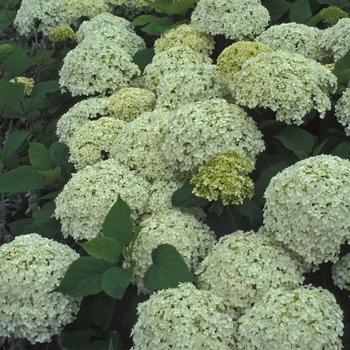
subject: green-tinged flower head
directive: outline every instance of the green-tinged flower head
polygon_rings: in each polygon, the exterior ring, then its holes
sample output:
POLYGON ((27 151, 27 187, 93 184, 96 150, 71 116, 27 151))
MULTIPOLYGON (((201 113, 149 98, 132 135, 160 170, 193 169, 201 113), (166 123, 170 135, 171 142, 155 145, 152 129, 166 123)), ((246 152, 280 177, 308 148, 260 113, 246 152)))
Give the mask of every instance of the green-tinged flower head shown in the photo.
POLYGON ((240 71, 242 66, 244 62, 250 58, 254 57, 261 53, 274 51, 265 45, 259 42, 241 41, 233 44, 224 49, 218 58, 217 63, 219 69, 219 73, 223 76, 232 75, 240 71))
POLYGON ((15 78, 10 80, 10 82, 18 83, 22 83, 25 84, 24 93, 24 95, 30 95, 31 92, 34 86, 34 79, 25 77, 15 77, 15 78))
POLYGON ((63 42, 69 39, 75 40, 76 39, 76 35, 72 29, 70 27, 66 26, 58 26, 51 30, 51 31, 49 35, 49 39, 54 42, 63 42))
POLYGON ((330 6, 327 8, 323 9, 320 11, 320 15, 323 21, 324 22, 331 26, 336 24, 340 19, 349 17, 348 16, 348 14, 337 6, 330 6))
POLYGON ((12 54, 13 50, 13 47, 9 44, 2 44, 4 45, 0 45, 0 64, 4 62, 7 57, 12 54))
POLYGON ((222 154, 215 158, 208 161, 207 165, 199 169, 199 173, 190 180, 190 183, 196 185, 193 191, 197 196, 206 198, 211 201, 216 200, 220 197, 224 205, 233 204, 241 204, 245 198, 251 198, 254 193, 254 182, 246 175, 253 170, 254 166, 253 162, 236 151, 232 150, 222 154))

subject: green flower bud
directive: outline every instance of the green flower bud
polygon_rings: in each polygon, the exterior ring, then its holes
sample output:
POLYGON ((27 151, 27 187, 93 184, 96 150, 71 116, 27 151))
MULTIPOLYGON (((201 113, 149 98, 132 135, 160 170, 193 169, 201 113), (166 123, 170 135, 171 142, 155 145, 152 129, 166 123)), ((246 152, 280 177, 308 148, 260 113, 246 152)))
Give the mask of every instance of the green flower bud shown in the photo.
POLYGON ((329 25, 333 25, 337 23, 339 19, 346 18, 348 17, 348 14, 344 11, 339 8, 340 7, 334 6, 330 6, 327 8, 323 9, 320 11, 320 15, 323 21, 329 25))
POLYGON ((13 50, 13 47, 9 44, 3 44, 1 45, 0 46, 0 64, 4 62, 7 57, 12 54, 13 50))
POLYGON ((75 40, 76 39, 76 35, 72 29, 70 27, 66 26, 59 26, 53 29, 52 29, 49 35, 49 39, 54 42, 63 42, 69 39, 75 40))

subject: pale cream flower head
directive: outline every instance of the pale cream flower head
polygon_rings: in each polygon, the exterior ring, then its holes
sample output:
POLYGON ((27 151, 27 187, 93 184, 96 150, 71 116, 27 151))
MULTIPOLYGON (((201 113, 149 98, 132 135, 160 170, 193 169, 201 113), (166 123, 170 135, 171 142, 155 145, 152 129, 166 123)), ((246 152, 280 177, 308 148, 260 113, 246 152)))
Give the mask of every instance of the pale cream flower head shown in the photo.
POLYGON ((348 87, 343 91, 342 95, 337 102, 335 106, 335 115, 337 119, 344 127, 345 132, 347 136, 350 136, 350 87, 348 87))
POLYGON ((329 261, 337 261, 341 246, 350 236, 350 217, 348 212, 350 205, 350 161, 331 155, 319 155, 302 160, 283 170, 272 178, 265 192, 266 202, 264 210, 264 220, 265 228, 273 238, 285 244, 287 248, 293 250, 304 258, 306 262, 316 265, 329 261))
POLYGON ((0 336, 26 339, 32 343, 39 343, 50 342, 52 336, 60 334, 64 326, 72 322, 76 317, 82 298, 73 297, 52 291, 59 286, 60 282, 71 263, 80 256, 68 246, 43 237, 35 233, 17 236, 12 242, 0 246, 0 263, 1 267, 0 280, 0 336))
POLYGON ((195 286, 189 283, 184 283, 175 288, 167 289, 159 291, 151 296, 149 300, 139 304, 137 311, 138 313, 138 319, 132 330, 132 335, 134 343, 133 350, 168 350, 172 348, 182 350, 188 349, 229 350, 236 349, 234 338, 235 330, 234 322, 225 312, 225 307, 221 298, 210 292, 197 290, 195 286))
POLYGON ((332 278, 334 282, 334 284, 338 286, 340 289, 344 289, 348 291, 350 291, 350 253, 349 253, 345 255, 332 266, 332 278))

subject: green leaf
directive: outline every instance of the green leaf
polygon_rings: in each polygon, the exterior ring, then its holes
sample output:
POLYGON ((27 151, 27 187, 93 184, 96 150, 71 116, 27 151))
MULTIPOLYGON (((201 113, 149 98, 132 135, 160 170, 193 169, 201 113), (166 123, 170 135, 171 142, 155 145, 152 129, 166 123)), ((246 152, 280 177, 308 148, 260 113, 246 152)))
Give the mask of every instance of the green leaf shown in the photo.
POLYGON ((102 259, 112 263, 118 261, 121 251, 120 245, 117 240, 106 236, 101 236, 103 237, 98 237, 94 238, 89 241, 80 244, 87 253, 94 257, 98 259, 102 259))
POLYGON ((286 148, 293 151, 302 151, 308 155, 312 153, 314 147, 317 141, 317 137, 298 127, 289 126, 281 130, 281 131, 275 138, 281 141, 286 148))
POLYGON ((133 62, 143 71, 146 66, 151 63, 155 53, 154 50, 154 48, 147 48, 145 49, 144 49, 135 53, 133 57, 133 62))
POLYGON ((344 56, 336 61, 334 68, 332 72, 337 77, 338 81, 339 84, 343 85, 347 85, 349 81, 350 77, 350 49, 344 56))
POLYGON ((30 62, 32 62, 38 64, 46 65, 50 65, 55 63, 55 59, 53 57, 52 59, 52 54, 51 50, 39 50, 35 55, 29 58, 30 62))
POLYGON ((195 282, 197 279, 190 271, 183 258, 174 246, 167 244, 162 244, 152 251, 152 260, 154 265, 149 268, 145 274, 144 279, 145 285, 152 290, 157 290, 177 287, 179 283, 186 282, 195 282))
POLYGON ((193 193, 193 190, 195 186, 188 181, 187 182, 183 184, 180 188, 175 191, 172 197, 172 205, 180 207, 180 206, 185 207, 201 207, 206 205, 210 202, 208 200, 204 198, 198 197, 193 193))
POLYGON ((147 0, 145 1, 154 7, 157 11, 165 13, 174 14, 181 14, 188 10, 197 0, 147 0))
POLYGON ((332 150, 332 155, 341 157, 341 158, 350 160, 350 142, 344 141, 346 142, 342 142, 332 150))
POLYGON ((119 196, 117 200, 111 208, 108 213, 104 221, 103 226, 103 235, 109 237, 113 238, 119 242, 120 246, 127 246, 131 242, 133 229, 134 229, 132 220, 131 219, 131 212, 130 208, 126 202, 119 196))
POLYGON ((68 167, 69 161, 69 148, 65 144, 58 142, 52 143, 49 149, 50 153, 50 159, 52 166, 58 166, 62 169, 66 169, 68 167))
POLYGON ((91 314, 92 319, 95 324, 101 327, 102 327, 103 330, 107 330, 110 324, 113 315, 116 302, 117 301, 113 298, 104 293, 102 293, 94 302, 92 307, 91 314))
POLYGON ((2 0, 2 2, 0 6, 4 8, 13 8, 18 4, 20 0, 2 0))
POLYGON ((294 2, 290 8, 290 13, 289 17, 291 22, 303 23, 304 22, 308 19, 312 17, 312 13, 309 2, 308 0, 298 0, 294 2))
POLYGON ((12 170, 11 170, 3 175, 0 179, 0 192, 20 192, 24 191, 42 189, 45 185, 45 178, 38 173, 34 167, 30 166, 21 166, 17 168, 12 170))
POLYGON ((243 203, 241 205, 233 206, 233 209, 239 214, 248 218, 249 220, 250 225, 256 225, 263 222, 263 214, 261 209, 253 200, 245 199, 243 203))
POLYGON ((88 346, 87 350, 108 350, 107 343, 106 341, 101 340, 97 340, 93 342, 88 346))
POLYGON ((8 223, 9 228, 10 226, 10 231, 13 236, 17 236, 22 235, 25 227, 26 226, 32 223, 32 219, 31 219, 25 218, 27 219, 23 219, 17 220, 11 223, 8 223))
POLYGON ((13 22, 16 16, 17 11, 13 10, 2 10, 4 11, 0 11, 0 29, 5 29, 9 27, 13 22))
POLYGON ((349 7, 350 3, 348 0, 317 0, 318 3, 322 4, 326 4, 330 6, 336 6, 340 8, 349 7))
POLYGON ((10 134, 3 146, 3 147, 0 151, 0 158, 1 160, 5 160, 6 158, 13 157, 16 153, 16 152, 23 144, 31 133, 30 131, 22 130, 16 130, 10 134))
POLYGON ((54 81, 41 82, 35 85, 31 93, 31 97, 39 96, 40 97, 46 94, 47 93, 52 93, 60 90, 60 88, 59 84, 57 80, 52 80, 54 81))
POLYGON ((62 172, 61 168, 59 167, 57 167, 51 170, 37 170, 38 173, 46 178, 53 180, 59 176, 62 172))
POLYGON ((131 23, 132 26, 142 26, 141 30, 146 33, 150 35, 154 35, 159 36, 168 28, 175 24, 174 23, 172 19, 168 17, 160 17, 152 15, 143 15, 136 17, 131 23))
POLYGON ((269 12, 271 20, 274 21, 278 20, 281 17, 289 10, 292 5, 292 4, 284 0, 267 0, 263 2, 263 4, 267 9, 269 12))
POLYGON ((90 342, 90 337, 91 337, 90 333, 86 330, 78 330, 74 332, 65 336, 64 335, 63 343, 62 345, 66 348, 70 350, 88 350, 88 349, 90 342))
POLYGON ((24 95, 25 84, 23 83, 16 83, 4 81, 0 81, 0 95, 3 99, 5 104, 11 108, 15 106, 23 99, 24 95))
POLYGON ((124 295, 126 289, 130 283, 133 277, 133 269, 135 265, 134 261, 127 270, 117 267, 112 267, 105 272, 102 277, 102 285, 103 289, 107 294, 113 298, 122 299, 124 295))
POLYGON ((28 150, 29 159, 31 164, 35 169, 40 170, 45 170, 43 171, 51 170, 50 153, 48 149, 41 143, 36 142, 32 142, 28 144, 30 145, 30 146, 28 150))
POLYGON ((102 291, 102 277, 105 272, 114 265, 103 260, 97 259, 93 257, 84 257, 79 258, 72 263, 68 269, 58 288, 55 291, 73 296, 80 297, 96 294, 102 291))
POLYGON ((308 156, 308 154, 301 150, 296 150, 292 152, 294 152, 294 153, 298 158, 300 160, 306 159, 308 156))
POLYGON ((51 202, 45 203, 37 214, 35 218, 35 220, 39 227, 40 226, 41 226, 51 218, 54 213, 55 209, 55 204, 52 200, 51 202))
POLYGON ((8 56, 7 61, 3 62, 2 66, 5 72, 8 73, 8 79, 13 78, 17 76, 20 76, 27 68, 28 64, 27 51, 29 50, 24 50, 20 47, 16 45, 11 43, 11 45, 13 48, 13 52, 8 56))
POLYGON ((219 217, 223 213, 224 207, 224 206, 221 199, 220 199, 216 201, 212 203, 212 204, 208 210, 210 211, 208 212, 213 212, 217 214, 219 217))

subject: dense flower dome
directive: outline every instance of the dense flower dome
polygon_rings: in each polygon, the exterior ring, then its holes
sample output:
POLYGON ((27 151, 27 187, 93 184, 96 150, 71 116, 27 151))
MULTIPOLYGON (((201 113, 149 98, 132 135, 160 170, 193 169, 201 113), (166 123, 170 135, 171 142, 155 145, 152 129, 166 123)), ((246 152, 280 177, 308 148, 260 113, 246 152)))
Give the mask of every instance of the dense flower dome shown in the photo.
POLYGON ((266 236, 252 231, 247 232, 237 231, 229 235, 222 237, 215 245, 212 250, 200 265, 196 272, 198 276, 198 288, 210 291, 223 298, 225 304, 231 317, 236 318, 246 310, 261 299, 265 292, 272 288, 283 286, 290 288, 298 287, 304 281, 303 272, 300 264, 293 258, 279 245, 275 243, 266 236))
POLYGON ((350 87, 347 87, 344 91, 342 95, 337 102, 335 106, 335 115, 337 119, 344 127, 345 132, 347 136, 350 136, 350 87))
POLYGON ((334 284, 338 286, 340 289, 344 289, 350 291, 350 253, 349 253, 345 255, 332 266, 332 277, 334 284))
POLYGON ((268 24, 270 17, 268 10, 262 5, 260 0, 199 0, 191 16, 191 23, 199 30, 214 35, 221 34, 230 39, 235 40, 251 39, 262 32, 268 24))
POLYGON ((211 159, 222 153, 232 150, 238 151, 245 157, 251 160, 255 163, 256 156, 265 148, 261 133, 258 129, 254 121, 241 107, 229 103, 223 99, 212 99, 199 102, 185 104, 177 110, 162 131, 164 141, 161 149, 168 164, 174 169, 186 174, 191 177, 197 173, 199 168, 204 165, 211 159))
POLYGON ((151 252, 161 244, 169 244, 174 246, 182 256, 185 262, 190 269, 195 270, 198 266, 200 261, 204 258, 215 243, 214 233, 210 230, 208 226, 200 222, 193 216, 189 214, 183 213, 177 208, 171 208, 154 214, 141 221, 140 225, 142 228, 136 240, 132 255, 136 265, 134 269, 134 277, 133 281, 137 286, 139 292, 148 293, 149 291, 144 284, 143 278, 148 268, 153 266, 151 252))
POLYGON ((178 288, 174 288, 162 290, 152 295, 149 300, 139 304, 137 309, 138 313, 138 319, 132 330, 132 334, 134 345, 133 350, 199 349, 218 350, 230 350, 235 349, 234 334, 235 329, 233 321, 225 312, 225 307, 221 298, 210 292, 197 290, 194 285, 187 283, 182 283, 178 288))
POLYGON ((350 161, 331 155, 320 155, 305 159, 285 169, 272 178, 265 192, 266 202, 264 210, 264 222, 266 229, 271 236, 299 254, 308 262, 316 265, 329 261, 336 262, 342 244, 349 238, 350 224, 349 210, 350 206, 350 161))
POLYGON ((59 284, 70 264, 80 256, 68 246, 43 237, 35 233, 17 236, 12 242, 0 246, 0 264, 1 268, 0 279, 0 337, 27 338, 32 344, 37 343, 49 342, 52 336, 60 334, 64 326, 74 321, 80 305, 81 298, 65 295, 59 292, 52 292, 59 284))
POLYGON ((342 321, 343 315, 341 308, 336 302, 335 297, 327 290, 307 285, 291 290, 284 288, 273 288, 266 292, 262 299, 259 301, 238 320, 238 337, 237 348, 244 350, 248 349, 255 350, 278 350, 285 349, 292 350, 296 349, 307 350, 329 350, 342 349, 342 344, 340 338, 343 333, 343 325, 342 321))
POLYGON ((89 240, 100 235, 105 217, 119 196, 130 206, 132 218, 136 224, 143 213, 147 210, 150 187, 150 184, 140 176, 137 175, 132 171, 115 160, 109 159, 86 167, 73 175, 55 200, 56 207, 55 212, 55 217, 60 220, 64 237, 71 236, 76 240, 80 240, 84 239, 89 240))
POLYGON ((236 100, 237 104, 251 108, 259 107, 269 108, 276 112, 276 119, 286 123, 299 125, 303 123, 303 117, 315 108, 319 113, 322 119, 327 111, 331 109, 331 103, 329 95, 335 92, 337 87, 337 80, 336 76, 332 74, 330 70, 314 60, 308 59, 302 55, 286 51, 277 51, 273 52, 262 53, 247 60, 243 65, 241 70, 233 76, 229 86, 236 100))

